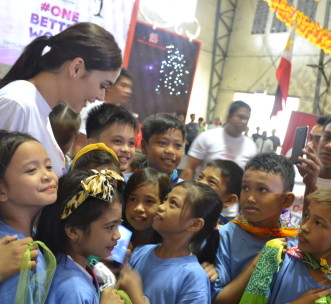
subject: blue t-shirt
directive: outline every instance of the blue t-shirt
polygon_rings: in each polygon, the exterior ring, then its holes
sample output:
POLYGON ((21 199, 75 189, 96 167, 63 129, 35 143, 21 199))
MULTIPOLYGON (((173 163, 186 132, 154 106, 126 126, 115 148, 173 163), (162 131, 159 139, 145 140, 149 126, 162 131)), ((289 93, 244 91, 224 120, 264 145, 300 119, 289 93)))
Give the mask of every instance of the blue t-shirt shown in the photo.
MULTIPOLYGON (((43 284, 45 281, 45 276, 46 264, 42 253, 38 250, 39 252, 36 270, 30 270, 30 278, 28 289, 28 294, 27 303, 41 303, 42 301, 40 298, 43 288, 43 284), (39 280, 36 282, 31 279, 38 271, 39 280)), ((9 304, 14 303, 19 277, 19 273, 13 276, 0 283, 0 299, 1 303, 9 304)), ((22 239, 26 237, 26 236, 7 225, 4 222, 0 221, 0 238, 1 238, 7 235, 18 235, 18 239, 22 239)))
POLYGON ((242 272, 245 267, 260 251, 271 238, 265 239, 258 239, 233 222, 230 222, 219 229, 220 235, 220 243, 216 254, 215 267, 218 273, 218 277, 215 282, 211 286, 212 299, 214 299, 221 290, 242 272))
POLYGON ((93 279, 81 270, 72 259, 64 255, 60 254, 57 257, 57 266, 56 270, 49 293, 46 303, 49 304, 65 304, 69 303, 82 304, 99 304, 99 297, 95 286, 93 283, 93 279))
MULTIPOLYGON (((314 280, 309 271, 307 267, 303 262, 296 258, 287 254, 284 256, 284 260, 281 267, 279 271, 275 276, 270 286, 268 298, 268 304, 283 304, 288 303, 297 299, 303 294, 309 290, 323 286, 319 283, 314 280)), ((288 241, 287 248, 291 247, 297 244, 296 240, 288 241)), ((331 286, 325 286, 323 287, 330 288, 331 286)))
POLYGON ((130 265, 141 274, 145 296, 149 299, 152 304, 198 304, 205 303, 207 304, 211 302, 210 295, 210 287, 209 280, 205 271, 201 266, 194 255, 175 258, 161 259, 154 254, 154 250, 159 245, 147 245, 138 247, 134 250, 130 259, 130 265))

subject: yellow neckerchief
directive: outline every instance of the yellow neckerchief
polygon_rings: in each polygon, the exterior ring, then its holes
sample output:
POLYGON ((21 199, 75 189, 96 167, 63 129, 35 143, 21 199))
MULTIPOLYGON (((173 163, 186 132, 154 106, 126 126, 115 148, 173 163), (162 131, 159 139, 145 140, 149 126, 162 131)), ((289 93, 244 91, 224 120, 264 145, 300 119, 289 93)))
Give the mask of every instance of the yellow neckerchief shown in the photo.
POLYGON ((237 219, 233 220, 232 221, 246 231, 255 236, 260 238, 261 237, 273 237, 277 238, 282 237, 296 237, 298 234, 298 229, 294 228, 287 227, 275 228, 267 228, 255 226, 249 223, 248 222, 243 216, 239 216, 237 219))

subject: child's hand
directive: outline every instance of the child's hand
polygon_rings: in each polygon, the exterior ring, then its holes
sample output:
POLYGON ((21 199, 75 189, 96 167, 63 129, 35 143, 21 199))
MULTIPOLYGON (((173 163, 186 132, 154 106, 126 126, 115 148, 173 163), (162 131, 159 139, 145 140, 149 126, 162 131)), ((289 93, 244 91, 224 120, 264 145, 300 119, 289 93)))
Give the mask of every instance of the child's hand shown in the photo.
POLYGON ((316 152, 313 147, 312 143, 310 143, 303 149, 303 153, 306 154, 307 158, 299 157, 300 163, 296 165, 298 169, 300 174, 303 178, 303 182, 306 186, 313 187, 312 192, 316 190, 316 185, 318 174, 319 176, 320 169, 322 165, 320 160, 316 152))
MULTIPOLYGON (((2 281, 18 273, 19 273, 24 253, 28 248, 28 243, 33 242, 32 238, 28 237, 23 239, 17 240, 17 235, 12 236, 6 236, 0 239, 0 281, 2 281)), ((38 253, 37 248, 39 247, 35 244, 30 254, 31 264, 31 270, 36 268, 38 253)))
POLYGON ((318 288, 312 289, 306 292, 300 297, 294 301, 293 301, 287 304, 314 304, 317 299, 321 298, 330 294, 331 292, 331 288, 325 289, 323 288, 325 287, 322 287, 318 288))
POLYGON ((117 294, 115 292, 111 287, 108 287, 101 292, 100 303, 101 304, 124 304, 124 300, 117 294))
POLYGON ((218 277, 218 273, 215 268, 213 264, 211 264, 208 262, 203 262, 201 265, 204 269, 205 270, 210 281, 212 284, 218 277))
POLYGON ((131 265, 125 264, 121 270, 120 275, 117 281, 116 288, 116 289, 120 289, 125 291, 131 299, 132 303, 139 304, 144 304, 145 302, 144 298, 142 281, 140 276, 138 272, 137 272, 129 266, 131 265))

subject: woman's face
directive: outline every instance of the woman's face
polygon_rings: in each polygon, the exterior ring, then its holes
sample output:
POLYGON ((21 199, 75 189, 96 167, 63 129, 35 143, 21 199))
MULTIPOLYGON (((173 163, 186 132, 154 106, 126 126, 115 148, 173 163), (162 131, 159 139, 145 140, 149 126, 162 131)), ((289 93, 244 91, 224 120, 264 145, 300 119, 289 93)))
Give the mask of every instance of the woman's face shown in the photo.
POLYGON ((102 71, 96 70, 81 72, 81 70, 73 77, 70 85, 69 92, 65 92, 66 97, 65 102, 74 112, 78 113, 85 107, 87 102, 93 102, 97 100, 103 101, 104 99, 106 88, 111 85, 115 83, 120 73, 120 69, 113 71, 102 71))

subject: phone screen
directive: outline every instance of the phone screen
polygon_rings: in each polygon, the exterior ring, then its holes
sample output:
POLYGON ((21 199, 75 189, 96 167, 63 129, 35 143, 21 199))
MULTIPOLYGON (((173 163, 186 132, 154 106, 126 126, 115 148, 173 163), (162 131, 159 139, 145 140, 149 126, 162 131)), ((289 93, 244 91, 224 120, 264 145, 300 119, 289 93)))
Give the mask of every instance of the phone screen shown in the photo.
POLYGON ((121 225, 119 225, 118 228, 121 235, 121 237, 118 241, 117 245, 114 248, 110 256, 108 257, 115 261, 119 263, 123 263, 124 259, 125 258, 127 249, 129 245, 132 234, 132 232, 128 229, 125 227, 121 225))
POLYGON ((297 127, 296 130, 293 148, 291 158, 291 160, 293 164, 297 164, 300 163, 298 157, 302 157, 303 156, 302 149, 305 147, 307 138, 308 130, 308 126, 304 126, 302 127, 297 127))

